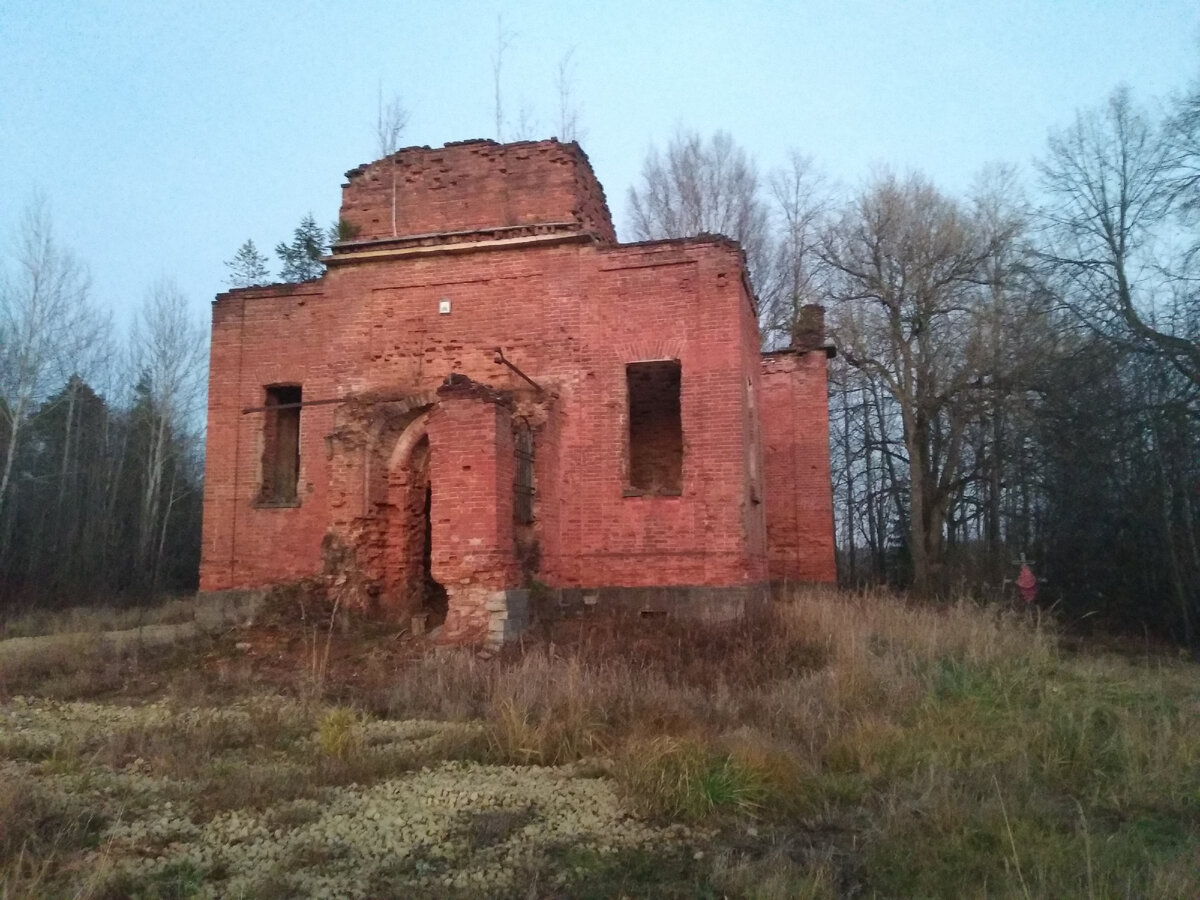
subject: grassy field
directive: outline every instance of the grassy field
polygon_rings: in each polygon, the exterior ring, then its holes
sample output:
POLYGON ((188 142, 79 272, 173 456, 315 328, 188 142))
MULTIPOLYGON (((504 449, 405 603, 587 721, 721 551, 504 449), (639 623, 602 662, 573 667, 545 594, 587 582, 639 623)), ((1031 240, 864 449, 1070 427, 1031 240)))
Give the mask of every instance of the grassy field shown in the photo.
MULTIPOLYGON (((966 601, 939 607, 913 606, 891 596, 801 591, 763 619, 720 628, 665 621, 565 621, 542 626, 519 647, 489 659, 462 650, 436 650, 381 626, 330 619, 281 601, 264 622, 213 641, 149 653, 111 650, 78 633, 36 653, 0 653, 0 897, 578 896, 773 897, 1200 897, 1200 666, 1163 650, 1065 648, 1051 626, 1020 613, 966 601)), ((54 631, 45 620, 16 632, 54 631)))

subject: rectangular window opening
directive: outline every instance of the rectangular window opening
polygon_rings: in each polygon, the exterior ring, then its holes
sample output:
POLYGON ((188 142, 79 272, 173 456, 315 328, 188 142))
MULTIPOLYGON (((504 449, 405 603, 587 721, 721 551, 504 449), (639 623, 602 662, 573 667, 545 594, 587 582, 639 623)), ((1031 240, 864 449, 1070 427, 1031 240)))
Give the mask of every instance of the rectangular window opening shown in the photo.
POLYGON ((515 466, 514 481, 514 522, 519 525, 531 525, 534 521, 534 448, 532 431, 527 424, 521 423, 516 427, 514 435, 515 466))
POLYGON ((302 390, 299 385, 280 385, 266 387, 263 448, 261 501, 268 504, 287 505, 297 503, 300 460, 300 421, 302 390))
POLYGON ((677 360, 627 364, 626 368, 629 414, 629 484, 633 491, 644 494, 679 495, 682 491, 683 442, 681 416, 681 366, 677 360))

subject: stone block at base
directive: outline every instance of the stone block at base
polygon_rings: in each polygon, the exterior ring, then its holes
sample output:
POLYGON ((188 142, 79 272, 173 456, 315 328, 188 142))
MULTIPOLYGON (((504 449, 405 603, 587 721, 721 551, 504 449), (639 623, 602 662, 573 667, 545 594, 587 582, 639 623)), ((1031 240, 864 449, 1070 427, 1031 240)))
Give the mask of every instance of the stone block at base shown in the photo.
POLYGON ((438 639, 439 643, 484 644, 490 647, 497 647, 514 639, 529 626, 529 590, 515 588, 501 589, 459 588, 452 593, 446 623, 438 639))

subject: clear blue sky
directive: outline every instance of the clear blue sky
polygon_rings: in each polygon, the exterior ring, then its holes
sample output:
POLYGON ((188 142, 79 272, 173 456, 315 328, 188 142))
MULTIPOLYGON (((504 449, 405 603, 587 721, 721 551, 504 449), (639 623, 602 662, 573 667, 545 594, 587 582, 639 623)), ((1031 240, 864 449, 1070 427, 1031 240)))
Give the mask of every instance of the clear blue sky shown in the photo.
POLYGON ((498 14, 511 38, 503 59, 501 88, 511 136, 523 106, 534 120, 538 137, 557 132, 556 68, 561 57, 574 48, 575 90, 587 150, 620 226, 625 222, 625 195, 650 144, 664 145, 676 126, 729 132, 769 171, 794 147, 811 155, 830 176, 852 187, 878 164, 923 171, 949 192, 962 191, 981 165, 1006 160, 1028 172, 1050 129, 1067 124, 1078 108, 1096 105, 1121 81, 1145 99, 1181 89, 1200 74, 1200 5, 1194 0, 1029 0, 750 2, 385 2, 230 2, 2 0, 0 14, 0 233, 7 240, 34 190, 47 197, 61 239, 90 267, 96 299, 125 315, 159 276, 174 276, 202 317, 226 274, 223 264, 248 237, 267 253, 311 210, 322 224, 336 219, 343 172, 374 157, 377 90, 403 95, 412 116, 403 144, 433 144, 494 135, 493 78, 498 14))

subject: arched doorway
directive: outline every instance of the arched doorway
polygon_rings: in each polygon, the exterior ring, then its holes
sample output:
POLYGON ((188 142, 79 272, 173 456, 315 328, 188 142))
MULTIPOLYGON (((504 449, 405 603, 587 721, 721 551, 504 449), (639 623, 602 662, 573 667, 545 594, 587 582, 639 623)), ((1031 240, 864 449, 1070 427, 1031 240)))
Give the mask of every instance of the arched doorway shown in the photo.
POLYGON ((386 602, 389 613, 399 618, 426 612, 428 626, 433 627, 444 621, 448 604, 445 588, 432 577, 432 520, 435 490, 430 477, 430 443, 425 428, 427 412, 412 422, 398 440, 391 458, 388 481, 389 509, 385 540, 386 602))

